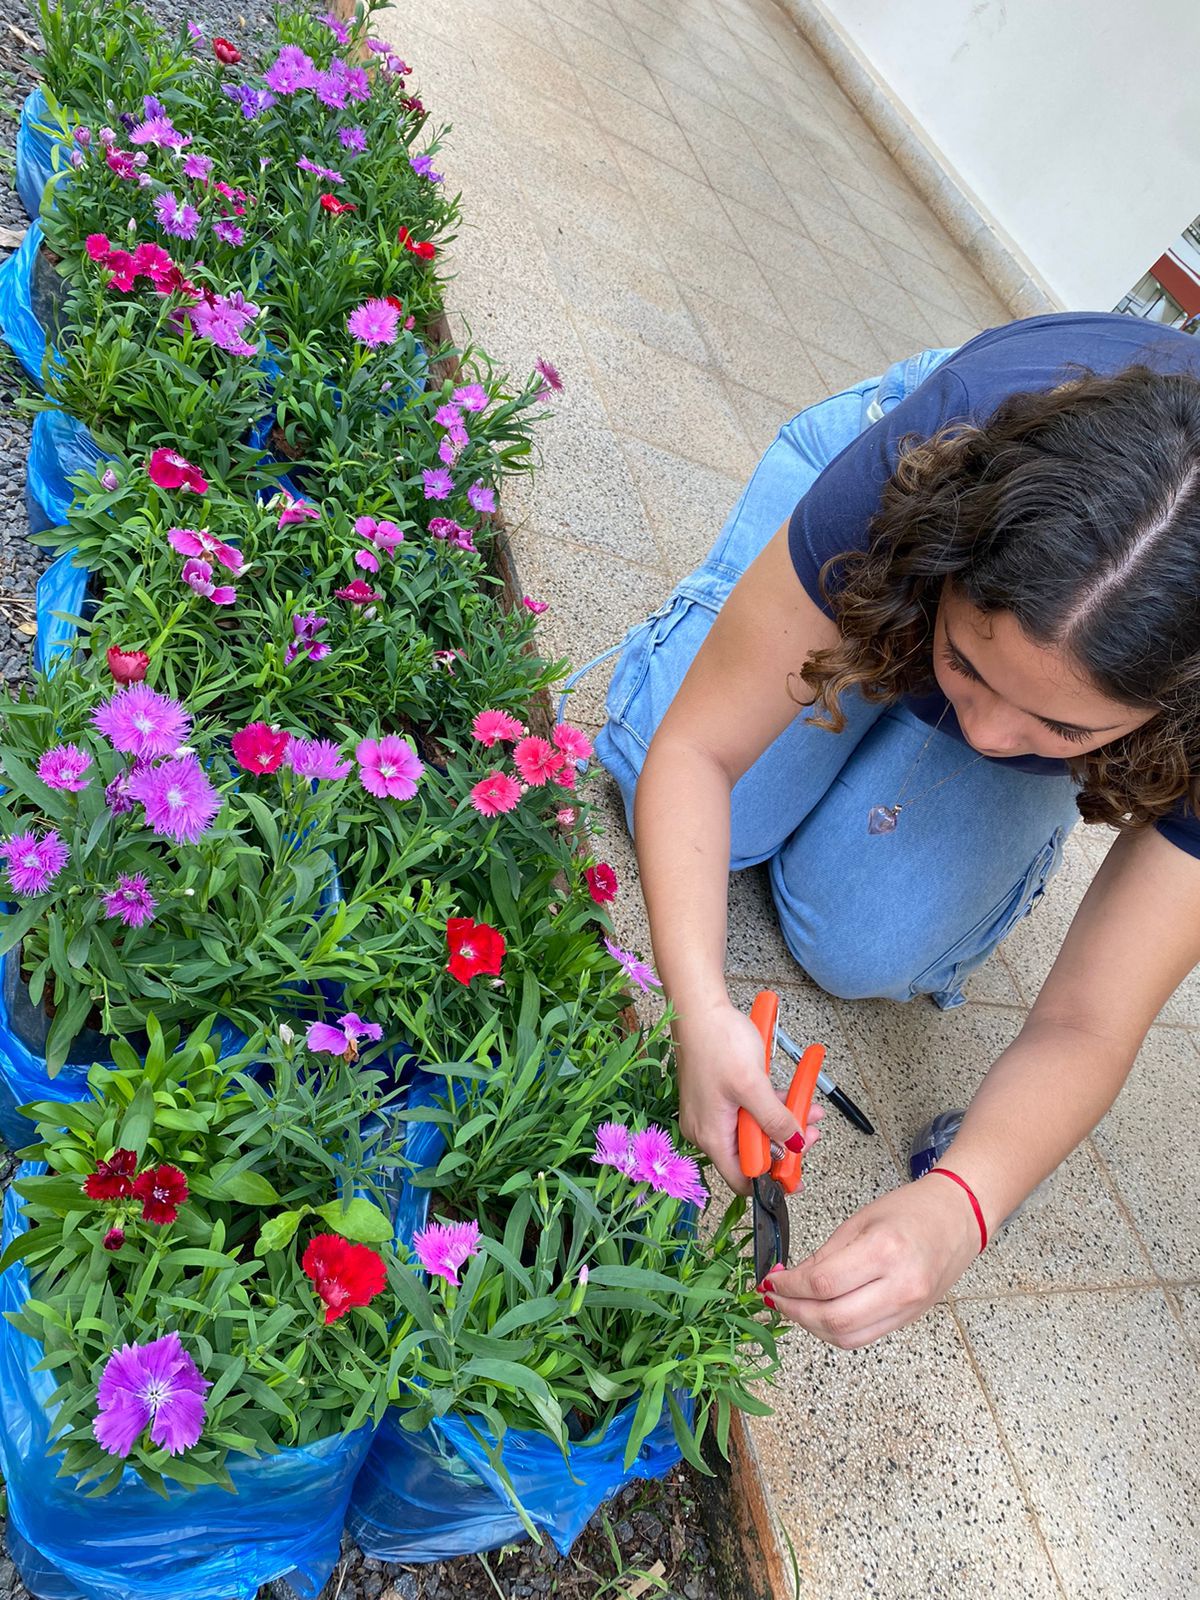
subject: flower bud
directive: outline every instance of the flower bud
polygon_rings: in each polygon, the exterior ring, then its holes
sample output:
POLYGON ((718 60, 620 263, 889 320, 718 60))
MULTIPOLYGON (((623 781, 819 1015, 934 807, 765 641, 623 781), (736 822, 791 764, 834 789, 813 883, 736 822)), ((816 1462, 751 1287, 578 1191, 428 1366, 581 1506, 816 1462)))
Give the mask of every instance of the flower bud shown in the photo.
POLYGON ((572 1295, 569 1308, 570 1314, 575 1316, 581 1308, 585 1297, 589 1274, 588 1264, 584 1263, 580 1267, 577 1279, 577 1285, 572 1295))
POLYGON ((83 152, 79 148, 71 151, 69 159, 70 165, 74 168, 78 169, 84 165, 85 159, 83 152))
POLYGON ((278 1030, 279 1036, 282 1042, 285 1046, 289 1046, 293 1043, 295 1036, 294 1030, 286 1023, 280 1023, 278 1030))
POLYGON ((119 1226, 113 1226, 105 1234, 102 1243, 104 1249, 115 1252, 121 1248, 126 1240, 123 1228, 119 1226))
POLYGON ((91 144, 91 131, 87 126, 81 125, 74 130, 74 139, 80 146, 86 149, 91 144))
POLYGON ((111 467, 108 467, 101 476, 100 481, 101 485, 106 491, 111 492, 115 490, 119 487, 119 481, 115 472, 111 467))

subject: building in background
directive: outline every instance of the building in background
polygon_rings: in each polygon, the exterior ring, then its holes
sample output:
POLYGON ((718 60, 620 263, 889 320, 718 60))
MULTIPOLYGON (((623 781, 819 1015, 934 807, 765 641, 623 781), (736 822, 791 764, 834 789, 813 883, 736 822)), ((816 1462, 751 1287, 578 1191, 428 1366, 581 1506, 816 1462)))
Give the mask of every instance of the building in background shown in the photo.
POLYGON ((1176 242, 1156 260, 1136 286, 1118 302, 1114 309, 1180 328, 1192 334, 1200 327, 1200 218, 1197 218, 1176 242))

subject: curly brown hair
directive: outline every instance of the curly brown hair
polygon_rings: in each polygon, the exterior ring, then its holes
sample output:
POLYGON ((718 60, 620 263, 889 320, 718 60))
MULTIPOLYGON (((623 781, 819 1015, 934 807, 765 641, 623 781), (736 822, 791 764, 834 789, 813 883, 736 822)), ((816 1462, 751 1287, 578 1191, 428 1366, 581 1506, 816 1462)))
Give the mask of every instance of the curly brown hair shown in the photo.
POLYGON ((939 598, 947 580, 980 612, 1011 614, 1031 641, 1067 649, 1092 682, 1111 699, 1156 714, 1139 729, 1069 761, 1084 821, 1144 827, 1185 801, 1200 815, 1200 379, 1134 366, 1112 377, 1085 373, 1051 391, 1014 394, 981 426, 954 424, 926 441, 907 440, 869 530, 868 549, 840 554, 822 567, 821 586, 842 633, 837 647, 813 654, 800 673, 816 700, 815 722, 837 732, 845 726, 840 697, 853 688, 869 701, 886 702, 933 687, 933 636, 939 598))

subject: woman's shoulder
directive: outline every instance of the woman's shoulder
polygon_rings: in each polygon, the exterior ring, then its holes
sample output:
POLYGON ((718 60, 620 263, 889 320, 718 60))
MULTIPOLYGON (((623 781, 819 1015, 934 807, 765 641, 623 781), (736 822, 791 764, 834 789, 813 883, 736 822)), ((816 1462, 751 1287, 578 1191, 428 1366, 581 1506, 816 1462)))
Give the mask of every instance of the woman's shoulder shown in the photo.
POLYGON ((973 413, 988 412, 1010 393, 1051 388, 1085 371, 1108 374, 1142 363, 1164 371, 1191 371, 1200 377, 1200 339, 1173 328, 1125 314, 1090 312, 1064 312, 1023 319, 986 330, 959 348, 945 364, 961 382, 973 413))

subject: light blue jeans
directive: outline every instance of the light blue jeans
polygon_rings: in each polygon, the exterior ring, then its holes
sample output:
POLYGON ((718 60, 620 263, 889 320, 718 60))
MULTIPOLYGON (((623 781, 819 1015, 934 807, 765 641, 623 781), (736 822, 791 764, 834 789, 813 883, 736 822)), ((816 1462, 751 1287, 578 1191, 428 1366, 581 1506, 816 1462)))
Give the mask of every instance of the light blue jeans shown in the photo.
MULTIPOLYGON (((766 862, 785 942, 803 970, 826 991, 847 998, 879 997, 903 1001, 928 993, 944 1008, 963 1003, 962 984, 1034 905, 1061 861, 1063 842, 1078 816, 1069 777, 1026 773, 986 759, 976 762, 962 741, 923 722, 902 705, 884 708, 844 696, 847 726, 839 735, 814 726, 802 712, 735 785, 732 798, 731 871, 766 862), (909 799, 895 833, 871 837, 866 830, 870 807, 894 803, 907 775, 909 799)), ((804 411, 786 424, 762 459, 703 565, 680 583, 657 612, 626 635, 607 696, 608 720, 597 738, 597 757, 620 785, 631 828, 634 790, 651 739, 726 597, 823 468, 857 435, 914 389, 950 351, 927 351, 804 411)))

